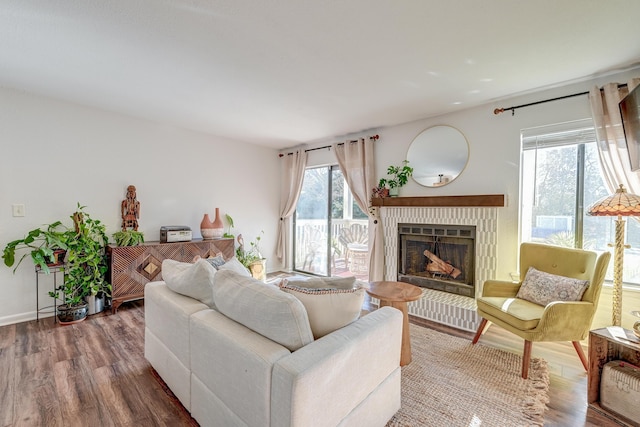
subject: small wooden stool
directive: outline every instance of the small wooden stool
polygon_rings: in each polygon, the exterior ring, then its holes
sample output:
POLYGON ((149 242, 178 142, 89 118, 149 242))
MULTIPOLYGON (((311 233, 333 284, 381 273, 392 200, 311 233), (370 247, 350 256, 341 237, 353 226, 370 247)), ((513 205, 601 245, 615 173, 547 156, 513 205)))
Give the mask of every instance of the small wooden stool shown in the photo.
POLYGON ((404 282, 388 281, 379 281, 377 282, 370 282, 367 291, 368 295, 380 299, 380 307, 385 306, 390 306, 399 309, 403 314, 403 323, 402 340, 400 366, 404 366, 410 363, 412 359, 409 325, 407 307, 407 302, 414 301, 420 299, 422 295, 422 288, 404 282))

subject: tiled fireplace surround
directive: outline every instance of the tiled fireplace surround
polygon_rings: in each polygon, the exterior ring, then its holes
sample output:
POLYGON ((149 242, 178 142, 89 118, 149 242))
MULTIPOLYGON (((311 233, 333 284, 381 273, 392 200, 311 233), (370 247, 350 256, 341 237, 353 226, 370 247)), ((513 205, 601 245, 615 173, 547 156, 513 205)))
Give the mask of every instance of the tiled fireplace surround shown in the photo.
MULTIPOLYGON (((398 224, 472 225, 476 227, 475 254, 475 282, 476 296, 481 290, 482 282, 495 276, 496 270, 497 219, 498 207, 423 207, 385 206, 379 208, 384 234, 385 272, 385 280, 397 281, 398 269, 398 224)), ((475 299, 425 288, 423 298, 408 305, 409 314, 469 331, 475 332, 481 320, 477 314, 475 299)))

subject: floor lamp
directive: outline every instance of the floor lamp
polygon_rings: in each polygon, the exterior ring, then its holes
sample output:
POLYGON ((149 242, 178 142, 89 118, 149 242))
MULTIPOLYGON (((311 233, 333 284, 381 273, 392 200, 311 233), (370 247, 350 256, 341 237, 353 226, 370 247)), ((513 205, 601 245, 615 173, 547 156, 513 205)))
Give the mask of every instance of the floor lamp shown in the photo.
POLYGON ((615 326, 621 326, 622 303, 623 263, 624 249, 631 246, 624 244, 625 220, 621 218, 624 216, 640 216, 640 197, 634 194, 628 193, 621 183, 615 193, 598 201, 589 207, 587 215, 596 216, 617 216, 615 231, 614 256, 613 308, 612 323, 615 326))

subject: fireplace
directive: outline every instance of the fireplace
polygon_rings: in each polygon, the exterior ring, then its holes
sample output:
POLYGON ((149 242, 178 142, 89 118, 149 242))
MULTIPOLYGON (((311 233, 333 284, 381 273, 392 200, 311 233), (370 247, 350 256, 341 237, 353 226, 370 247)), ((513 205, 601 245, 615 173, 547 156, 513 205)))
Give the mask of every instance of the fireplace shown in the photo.
POLYGON ((398 280, 426 288, 474 298, 475 294, 475 247, 476 227, 467 225, 419 224, 398 224, 398 280))
MULTIPOLYGON (((487 204, 487 200, 493 200, 490 196, 473 196, 473 206, 453 205, 460 198, 468 199, 463 196, 456 197, 436 196, 421 198, 406 197, 384 198, 385 202, 396 204, 393 206, 382 206, 379 211, 383 230, 384 250, 385 259, 383 279, 391 281, 399 280, 399 255, 401 248, 398 225, 422 227, 422 224, 431 224, 435 227, 452 225, 459 226, 475 227, 473 283, 477 295, 485 281, 496 277, 497 261, 498 221, 499 208, 504 205, 504 197, 500 198, 500 203, 487 204), (433 199, 437 199, 438 205, 434 205, 433 199)), ((481 320, 476 311, 475 294, 469 297, 422 287, 425 297, 408 305, 409 314, 414 316, 475 333, 481 320)))

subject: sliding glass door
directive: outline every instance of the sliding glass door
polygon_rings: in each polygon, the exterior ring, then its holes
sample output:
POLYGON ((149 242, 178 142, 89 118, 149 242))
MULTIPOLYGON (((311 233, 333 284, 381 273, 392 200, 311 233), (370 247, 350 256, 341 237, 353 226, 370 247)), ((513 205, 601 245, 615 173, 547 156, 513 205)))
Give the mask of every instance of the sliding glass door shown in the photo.
POLYGON ((368 276, 367 264, 368 250, 366 238, 368 218, 355 203, 338 165, 306 169, 302 189, 294 219, 294 270, 321 276, 340 276, 355 275, 366 280, 368 276))

